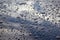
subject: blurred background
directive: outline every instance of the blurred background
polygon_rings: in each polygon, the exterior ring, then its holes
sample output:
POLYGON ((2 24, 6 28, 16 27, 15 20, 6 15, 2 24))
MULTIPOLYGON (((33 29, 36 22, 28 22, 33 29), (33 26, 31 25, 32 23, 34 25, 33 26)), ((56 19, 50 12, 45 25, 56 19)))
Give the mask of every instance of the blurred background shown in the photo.
POLYGON ((60 40, 60 0, 0 0, 0 40, 60 40))

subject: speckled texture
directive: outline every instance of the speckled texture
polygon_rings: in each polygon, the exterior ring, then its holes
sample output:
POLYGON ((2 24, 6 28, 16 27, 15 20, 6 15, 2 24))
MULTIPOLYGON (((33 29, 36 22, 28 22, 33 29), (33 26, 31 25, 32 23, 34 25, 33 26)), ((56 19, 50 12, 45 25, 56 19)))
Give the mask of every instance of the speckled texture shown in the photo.
POLYGON ((60 40, 60 0, 0 0, 0 40, 60 40))

